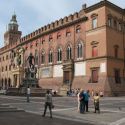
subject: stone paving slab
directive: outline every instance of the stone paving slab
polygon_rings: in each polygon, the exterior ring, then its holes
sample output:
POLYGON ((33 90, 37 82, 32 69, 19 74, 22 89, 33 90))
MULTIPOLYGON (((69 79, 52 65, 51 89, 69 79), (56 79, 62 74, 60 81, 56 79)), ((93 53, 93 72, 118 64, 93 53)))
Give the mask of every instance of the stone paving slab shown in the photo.
POLYGON ((92 125, 94 124, 84 123, 76 122, 68 120, 61 119, 57 118, 41 117, 41 115, 36 115, 28 113, 22 112, 9 112, 7 113, 3 112, 5 113, 0 113, 0 125, 92 125))
MULTIPOLYGON (((59 112, 54 112, 55 115, 57 115, 71 117, 73 119, 80 119, 89 121, 89 123, 94 123, 95 125, 99 124, 100 125, 108 125, 115 121, 119 120, 120 119, 125 118, 125 113, 124 111, 120 111, 102 110, 100 114, 96 113, 95 114, 93 109, 90 109, 90 112, 84 114, 80 114, 76 109, 74 110, 67 111, 69 110, 67 110, 59 112)), ((125 123, 123 124, 125 125, 125 123)))
MULTIPOLYGON (((91 100, 90 103, 89 113, 81 114, 78 112, 77 111, 77 105, 76 98, 73 98, 63 97, 61 98, 53 98, 54 104, 55 104, 55 108, 53 111, 54 118, 57 118, 62 120, 66 120, 83 123, 85 122, 89 123, 93 123, 95 125, 125 125, 125 99, 124 97, 118 98, 102 98, 100 102, 101 112, 102 113, 98 114, 93 113, 94 111, 93 103, 91 100), (119 124, 116 124, 117 123, 119 124)), ((25 97, 7 97, 3 96, 0 100, 5 104, 9 104, 15 107, 24 109, 25 111, 36 114, 42 115, 44 107, 44 98, 31 98, 31 102, 29 103, 26 102, 25 97)))

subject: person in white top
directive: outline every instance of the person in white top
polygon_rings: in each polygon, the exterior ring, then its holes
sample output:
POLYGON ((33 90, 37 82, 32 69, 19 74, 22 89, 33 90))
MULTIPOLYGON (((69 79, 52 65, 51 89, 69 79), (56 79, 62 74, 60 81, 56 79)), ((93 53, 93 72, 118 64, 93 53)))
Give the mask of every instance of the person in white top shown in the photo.
POLYGON ((80 93, 80 89, 78 90, 77 99, 78 107, 77 111, 79 112, 80 108, 80 98, 79 97, 80 93))
POLYGON ((30 102, 30 97, 31 91, 29 86, 28 85, 27 92, 27 102, 30 102))
POLYGON ((49 107, 50 113, 50 118, 52 118, 52 110, 53 106, 52 99, 52 93, 51 95, 50 90, 47 90, 47 92, 45 96, 45 105, 44 112, 42 116, 43 117, 45 117, 46 113, 47 107, 49 107))

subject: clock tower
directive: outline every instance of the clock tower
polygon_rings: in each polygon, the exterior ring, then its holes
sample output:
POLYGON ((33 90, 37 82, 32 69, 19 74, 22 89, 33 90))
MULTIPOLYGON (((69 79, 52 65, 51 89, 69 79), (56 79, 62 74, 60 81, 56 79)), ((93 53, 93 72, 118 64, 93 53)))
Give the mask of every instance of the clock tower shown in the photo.
POLYGON ((9 25, 8 23, 8 28, 4 35, 4 45, 6 46, 7 45, 16 43, 21 37, 22 32, 17 30, 19 29, 18 28, 19 26, 16 19, 16 15, 14 15, 16 14, 12 15, 12 20, 11 18, 9 25))

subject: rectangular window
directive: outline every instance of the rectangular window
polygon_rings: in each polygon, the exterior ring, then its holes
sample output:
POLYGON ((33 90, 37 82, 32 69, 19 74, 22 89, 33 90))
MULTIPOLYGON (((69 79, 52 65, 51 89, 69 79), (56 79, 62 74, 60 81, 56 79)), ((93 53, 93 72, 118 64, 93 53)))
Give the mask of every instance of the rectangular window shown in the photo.
POLYGON ((120 74, 120 70, 119 69, 116 69, 114 70, 115 80, 116 83, 121 83, 120 74))
POLYGON ((92 21, 92 29, 98 28, 97 27, 97 18, 93 18, 92 21))
POLYGON ((97 57, 98 55, 98 51, 97 46, 93 46, 95 47, 92 47, 92 57, 97 57))
POLYGON ((97 83, 98 81, 98 68, 95 68, 91 70, 91 73, 92 83, 97 83))

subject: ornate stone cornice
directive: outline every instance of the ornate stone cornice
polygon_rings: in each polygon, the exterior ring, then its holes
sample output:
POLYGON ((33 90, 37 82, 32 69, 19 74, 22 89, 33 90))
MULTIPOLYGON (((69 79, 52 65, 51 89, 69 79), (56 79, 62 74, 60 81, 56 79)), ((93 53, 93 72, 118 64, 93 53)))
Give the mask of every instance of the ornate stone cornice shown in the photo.
POLYGON ((95 60, 102 59, 107 59, 119 61, 123 61, 124 63, 124 59, 120 58, 116 58, 112 56, 100 56, 96 57, 86 58, 85 61, 93 60, 91 61, 95 60))
POLYGON ((83 21, 87 21, 88 19, 89 18, 85 16, 83 17, 68 23, 56 28, 50 30, 42 33, 38 35, 33 37, 33 38, 30 39, 25 41, 25 42, 20 43, 20 45, 23 45, 32 41, 40 37, 45 35, 50 34, 57 31, 68 27, 73 25, 77 23, 79 23, 83 21))
POLYGON ((124 11, 125 10, 120 7, 112 3, 107 0, 102 0, 102 1, 89 7, 84 10, 86 13, 87 13, 94 10, 102 7, 105 6, 109 7, 115 10, 120 12, 121 13, 125 13, 124 11))

